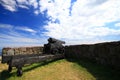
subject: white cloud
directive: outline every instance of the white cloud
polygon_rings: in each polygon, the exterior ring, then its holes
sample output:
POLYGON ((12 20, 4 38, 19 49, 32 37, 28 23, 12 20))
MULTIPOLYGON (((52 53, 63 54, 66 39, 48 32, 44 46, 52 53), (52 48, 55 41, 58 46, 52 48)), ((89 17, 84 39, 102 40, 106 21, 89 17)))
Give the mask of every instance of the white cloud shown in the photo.
POLYGON ((34 12, 37 16, 39 14, 39 10, 35 10, 34 12))
POLYGON ((0 28, 8 29, 12 29, 14 27, 12 25, 6 24, 0 24, 0 28))
POLYGON ((116 27, 120 27, 120 23, 116 23, 115 25, 116 27))
POLYGON ((44 27, 47 31, 44 33, 45 35, 61 39, 63 38, 67 40, 79 40, 83 39, 88 40, 92 38, 93 39, 97 38, 98 37, 111 36, 120 35, 120 29, 117 30, 113 28, 111 28, 105 24, 113 22, 120 20, 120 1, 118 0, 103 0, 99 1, 95 0, 77 0, 72 6, 71 11, 70 10, 71 4, 71 0, 54 0, 54 2, 49 3, 49 2, 44 0, 40 0, 40 2, 39 2, 41 7, 40 9, 41 13, 46 10, 47 10, 47 16, 51 18, 51 22, 49 22, 47 26, 44 26, 44 27), (56 20, 60 21, 58 22, 60 23, 55 23, 56 20), (71 12, 71 14, 69 13, 71 12))
POLYGON ((15 0, 1 0, 0 3, 4 8, 5 6, 5 10, 6 9, 13 12, 14 11, 16 11, 16 4, 15 0))
POLYGON ((16 36, 18 35, 14 36, 7 34, 0 34, 0 41, 1 47, 18 47, 23 46, 21 47, 26 46, 39 46, 43 45, 44 42, 45 44, 45 39, 39 39, 27 37, 21 36, 20 35, 16 36))
POLYGON ((0 3, 4 8, 5 6, 5 10, 6 9, 13 12, 13 11, 17 11, 17 8, 20 7, 20 8, 29 9, 29 6, 33 6, 33 8, 38 8, 38 4, 37 0, 1 0, 0 3))
POLYGON ((31 4, 34 8, 38 8, 38 4, 37 0, 28 0, 30 6, 31 4))
POLYGON ((30 9, 25 5, 19 5, 17 6, 25 9, 30 9))
POLYGON ((0 46, 1 50, 3 47, 12 47, 10 48, 14 47, 12 48, 17 47, 30 47, 39 46, 43 46, 43 44, 40 44, 36 43, 38 44, 33 43, 35 44, 31 43, 33 44, 27 43, 22 44, 20 43, 13 43, 15 44, 7 43, 0 43, 1 44, 1 48, 0 46))
POLYGON ((19 27, 16 27, 16 29, 29 32, 33 33, 37 33, 38 32, 32 29, 27 27, 21 27, 23 26, 19 27))
POLYGON ((21 27, 23 26, 20 27, 7 24, 0 24, 0 29, 4 29, 5 30, 1 30, 0 35, 0 43, 1 47, 5 47, 8 46, 12 47, 16 46, 14 47, 19 46, 17 47, 22 46, 39 46, 44 44, 45 42, 46 44, 46 39, 45 38, 41 38, 38 34, 34 34, 34 35, 28 33, 28 34, 23 33, 19 31, 17 31, 19 30, 22 30, 33 33, 34 33, 38 32, 30 28, 26 27, 21 27), (19 29, 17 30, 16 29, 17 29, 19 29))
POLYGON ((15 36, 7 34, 2 34, 1 32, 0 37, 7 40, 11 42, 28 42, 26 43, 33 42, 39 42, 39 40, 25 37, 23 36, 17 35, 15 36))
MULTIPOLYGON (((36 33, 37 31, 34 30, 32 29, 27 27, 23 27, 21 26, 21 27, 10 25, 9 24, 0 24, 0 28, 3 28, 7 30, 4 30, 4 33, 0 33, 0 37, 2 39, 2 38, 7 40, 9 40, 13 42, 15 41, 15 42, 39 42, 39 40, 38 39, 33 39, 32 37, 30 37, 31 34, 28 34, 28 36, 27 36, 23 34, 21 32, 18 32, 16 31, 17 28, 19 30, 27 31, 27 32, 36 33), (10 28, 12 28, 11 30, 10 28), (29 37, 28 37, 29 36, 29 37)), ((34 37, 35 37, 35 36, 34 37)))

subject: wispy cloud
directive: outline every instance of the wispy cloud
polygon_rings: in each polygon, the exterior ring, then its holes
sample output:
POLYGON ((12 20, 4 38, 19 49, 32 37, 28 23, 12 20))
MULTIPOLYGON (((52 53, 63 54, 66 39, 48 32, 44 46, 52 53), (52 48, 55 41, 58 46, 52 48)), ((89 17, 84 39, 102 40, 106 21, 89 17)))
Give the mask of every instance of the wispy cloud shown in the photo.
POLYGON ((7 24, 0 24, 0 29, 4 29, 3 32, 0 32, 0 43, 2 47, 9 46, 20 46, 21 45, 26 46, 30 46, 28 45, 33 46, 40 45, 45 43, 45 39, 40 37, 37 37, 39 36, 35 34, 35 35, 30 34, 30 33, 34 33, 38 32, 30 28, 26 27, 21 27, 23 26, 20 27, 7 24), (16 30, 20 30, 30 32, 27 34, 25 34, 20 31, 19 32, 16 30), (11 28, 13 29, 8 29, 11 28))
POLYGON ((120 23, 116 23, 115 25, 116 27, 120 27, 120 23))
POLYGON ((34 13, 34 14, 38 15, 39 14, 39 10, 35 10, 34 13))
POLYGON ((25 31, 33 33, 37 33, 38 32, 30 28, 21 26, 22 27, 17 27, 14 29, 25 31))
POLYGON ((18 7, 26 9, 29 9, 30 6, 33 6, 33 8, 37 8, 38 6, 38 4, 37 0, 0 0, 0 4, 4 7, 6 8, 4 9, 6 9, 13 12, 16 11, 17 11, 18 7))
POLYGON ((26 6, 24 5, 18 5, 18 7, 26 9, 30 9, 26 6))
POLYGON ((0 28, 9 29, 13 28, 13 26, 8 24, 4 24, 0 23, 0 28))
POLYGON ((9 10, 10 11, 16 11, 16 1, 14 0, 0 0, 0 4, 5 7, 5 9, 9 10))
POLYGON ((7 34, 4 34, 0 33, 0 37, 6 40, 9 40, 11 42, 29 42, 27 43, 32 42, 33 43, 34 42, 38 43, 40 41, 38 39, 34 39, 29 37, 21 36, 16 34, 16 36, 11 35, 7 34))

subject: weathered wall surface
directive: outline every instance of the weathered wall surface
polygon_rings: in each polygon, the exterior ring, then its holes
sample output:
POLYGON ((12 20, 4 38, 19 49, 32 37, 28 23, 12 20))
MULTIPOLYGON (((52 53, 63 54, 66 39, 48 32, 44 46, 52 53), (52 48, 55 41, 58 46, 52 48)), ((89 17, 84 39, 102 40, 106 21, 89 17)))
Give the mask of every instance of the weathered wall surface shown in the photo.
POLYGON ((120 70, 120 62, 119 64, 120 58, 120 41, 116 42, 102 43, 91 45, 76 45, 66 46, 65 48, 65 52, 66 58, 74 58, 79 60, 82 59, 87 59, 92 60, 98 63, 111 66, 115 68, 119 68, 120 70))
POLYGON ((3 48, 2 50, 2 54, 5 55, 12 55, 25 54, 41 54, 43 51, 43 47, 39 46, 35 47, 25 47, 11 48, 3 48))

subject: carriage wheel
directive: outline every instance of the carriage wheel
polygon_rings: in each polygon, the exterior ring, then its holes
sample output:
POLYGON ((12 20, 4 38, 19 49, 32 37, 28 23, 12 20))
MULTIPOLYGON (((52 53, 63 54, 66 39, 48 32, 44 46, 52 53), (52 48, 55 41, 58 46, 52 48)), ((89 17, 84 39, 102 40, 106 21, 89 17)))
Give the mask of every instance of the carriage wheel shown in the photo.
POLYGON ((11 72, 12 70, 12 68, 9 64, 8 71, 11 72))
POLYGON ((17 76, 22 76, 23 72, 22 73, 22 68, 18 68, 17 72, 17 76))

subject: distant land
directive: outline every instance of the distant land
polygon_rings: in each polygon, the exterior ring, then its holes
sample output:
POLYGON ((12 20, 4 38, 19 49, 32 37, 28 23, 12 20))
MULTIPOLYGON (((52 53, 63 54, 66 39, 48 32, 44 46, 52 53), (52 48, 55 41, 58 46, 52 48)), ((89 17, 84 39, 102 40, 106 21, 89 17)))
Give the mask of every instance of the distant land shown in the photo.
POLYGON ((2 48, 0 48, 0 57, 2 53, 2 48))

